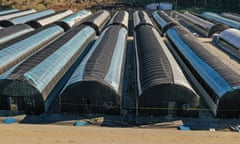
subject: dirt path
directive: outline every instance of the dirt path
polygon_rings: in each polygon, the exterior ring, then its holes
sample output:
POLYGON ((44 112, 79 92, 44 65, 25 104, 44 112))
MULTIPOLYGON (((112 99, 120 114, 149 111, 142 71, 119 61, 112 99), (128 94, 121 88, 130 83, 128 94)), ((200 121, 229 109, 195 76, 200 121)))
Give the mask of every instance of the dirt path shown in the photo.
POLYGON ((78 127, 68 126, 46 125, 34 125, 18 124, 8 125, 4 124, 0 124, 0 143, 9 144, 35 144, 33 143, 42 144, 52 144, 56 143, 61 144, 71 144, 75 143, 88 144, 135 144, 154 144, 158 143, 169 144, 217 144, 235 144, 239 143, 240 139, 240 134, 232 132, 219 132, 197 131, 181 131, 165 129, 150 129, 128 128, 114 128, 92 127, 78 127))

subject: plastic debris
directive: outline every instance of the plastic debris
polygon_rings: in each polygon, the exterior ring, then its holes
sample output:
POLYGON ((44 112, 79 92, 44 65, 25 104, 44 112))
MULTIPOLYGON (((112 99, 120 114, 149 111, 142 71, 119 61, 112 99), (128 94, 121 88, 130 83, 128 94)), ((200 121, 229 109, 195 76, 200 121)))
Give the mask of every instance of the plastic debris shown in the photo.
POLYGON ((209 131, 212 132, 216 131, 215 128, 210 128, 209 131))
POLYGON ((184 126, 180 126, 179 125, 178 130, 182 130, 189 131, 191 130, 190 127, 185 126, 183 125, 184 126))
POLYGON ((240 134, 240 125, 236 126, 231 126, 230 124, 230 129, 233 131, 239 132, 240 134))
POLYGON ((74 126, 82 126, 83 127, 88 125, 89 124, 85 121, 76 121, 74 124, 74 126))
POLYGON ((5 124, 11 124, 16 122, 16 119, 14 118, 5 118, 3 122, 5 124))

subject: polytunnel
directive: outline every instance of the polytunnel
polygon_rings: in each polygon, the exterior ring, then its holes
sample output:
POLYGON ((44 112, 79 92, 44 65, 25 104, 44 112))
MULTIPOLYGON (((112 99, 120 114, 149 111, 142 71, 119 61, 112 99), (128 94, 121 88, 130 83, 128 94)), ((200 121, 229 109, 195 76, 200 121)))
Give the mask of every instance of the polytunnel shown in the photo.
POLYGON ((44 17, 36 18, 33 20, 31 20, 25 23, 36 29, 37 28, 39 28, 55 22, 59 20, 72 14, 73 12, 70 10, 63 10, 65 11, 61 11, 50 15, 48 15, 44 17))
POLYGON ((56 12, 53 10, 44 10, 42 11, 41 11, 25 15, 18 17, 5 20, 0 21, 0 25, 4 27, 6 27, 18 24, 22 24, 37 18, 39 18, 49 15, 53 14, 56 12))
POLYGON ((34 9, 26 9, 28 10, 24 10, 18 11, 4 15, 1 15, 0 18, 0 22, 2 20, 6 20, 18 17, 33 13, 38 12, 34 9))
POLYGON ((19 65, 3 79, 0 80, 0 93, 1 99, 0 103, 6 107, 12 110, 25 111, 29 113, 34 113, 39 114, 39 113, 48 111, 49 108, 56 97, 58 92, 57 92, 64 84, 65 79, 61 80, 75 62, 85 51, 87 46, 90 42, 94 40, 96 33, 94 29, 88 26, 80 26, 69 31, 64 35, 51 44, 31 56, 19 65))
POLYGON ((1 45, 0 46, 0 75, 4 73, 9 70, 9 69, 31 55, 40 49, 59 37, 60 35, 64 33, 64 31, 61 27, 56 25, 53 25, 48 27, 40 29, 37 30, 29 33, 21 37, 12 40, 1 45))
POLYGON ((65 31, 69 30, 71 28, 80 24, 84 20, 88 17, 92 15, 92 12, 89 10, 85 10, 85 9, 83 10, 78 11, 80 12, 76 12, 66 17, 61 19, 62 20, 57 21, 56 24, 57 24, 64 28, 65 31))
POLYGON ((160 36, 157 30, 153 27, 149 25, 141 25, 136 28, 134 33, 135 39, 137 74, 138 94, 138 110, 140 114, 147 115, 174 115, 192 117, 198 117, 198 110, 187 110, 190 109, 197 109, 199 106, 199 97, 191 86, 180 67, 165 44, 163 40, 160 36))
POLYGON ((200 83, 207 93, 203 96, 209 107, 213 113, 217 117, 238 117, 240 113, 240 96, 239 98, 240 90, 240 76, 239 72, 230 65, 221 62, 221 58, 207 51, 208 47, 200 42, 190 33, 182 27, 178 26, 175 26, 167 31, 167 37, 188 67, 189 69, 200 83))
POLYGON ((67 112, 88 113, 98 113, 115 114, 119 114, 120 109, 121 97, 121 93, 123 76, 125 65, 125 57, 127 41, 127 35, 128 33, 126 28, 119 25, 111 25, 104 30, 94 44, 88 53, 81 62, 64 88, 61 94, 61 111, 67 112))
POLYGON ((215 33, 219 33, 224 30, 228 28, 229 27, 223 24, 216 24, 199 17, 194 15, 189 12, 184 12, 183 14, 178 12, 174 11, 175 15, 178 15, 182 20, 183 18, 183 22, 190 26, 195 30, 201 34, 202 35, 206 37, 210 37, 215 33))
POLYGON ((93 15, 89 17, 85 20, 84 21, 82 24, 89 25, 94 28, 97 33, 98 36, 103 29, 106 24, 109 20, 111 16, 109 12, 105 10, 100 10, 98 11, 93 15))
POLYGON ((228 26, 233 28, 240 29, 240 23, 236 21, 223 17, 215 13, 209 12, 205 12, 201 13, 201 16, 207 19, 216 22, 214 23, 219 23, 224 24, 228 26))
POLYGON ((5 28, 1 30, 0 31, 0 44, 2 44, 16 38, 28 33, 33 31, 34 29, 29 26, 25 24, 20 24, 12 26, 11 26, 7 28, 5 28))
POLYGON ((169 16, 163 11, 156 11, 152 13, 152 16, 155 21, 157 24, 161 32, 161 36, 162 35, 166 32, 166 30, 172 26, 177 25, 177 23, 174 19, 169 16))
POLYGON ((8 13, 13 13, 19 11, 18 9, 8 9, 4 10, 1 10, 0 12, 0 16, 3 15, 10 14, 8 13))
POLYGON ((218 46, 219 46, 225 51, 239 58, 240 58, 240 40, 239 42, 240 38, 240 30, 235 29, 231 28, 229 29, 227 29, 222 32, 217 36, 219 38, 215 39, 214 39, 218 46))

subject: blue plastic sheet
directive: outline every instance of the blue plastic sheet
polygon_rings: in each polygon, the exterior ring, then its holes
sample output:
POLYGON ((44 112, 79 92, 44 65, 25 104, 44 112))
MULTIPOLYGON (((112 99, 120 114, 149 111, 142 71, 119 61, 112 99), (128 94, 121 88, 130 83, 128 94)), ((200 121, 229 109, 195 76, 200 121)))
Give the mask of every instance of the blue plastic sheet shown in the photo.
POLYGON ((182 125, 183 126, 179 126, 178 129, 179 130, 183 130, 187 131, 191 130, 190 127, 189 127, 182 125))
POLYGON ((76 121, 74 124, 74 126, 82 126, 83 127, 88 125, 88 123, 84 121, 76 121))
POLYGON ((14 118, 8 118, 4 119, 3 123, 7 124, 11 124, 16 122, 16 119, 14 118))

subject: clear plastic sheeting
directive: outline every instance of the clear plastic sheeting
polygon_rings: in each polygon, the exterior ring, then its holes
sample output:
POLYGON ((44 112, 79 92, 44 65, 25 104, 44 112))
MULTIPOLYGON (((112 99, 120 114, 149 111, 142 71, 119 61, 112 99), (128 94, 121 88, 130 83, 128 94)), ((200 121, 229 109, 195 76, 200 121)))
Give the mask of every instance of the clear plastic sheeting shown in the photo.
POLYGON ((29 26, 25 24, 20 24, 18 25, 17 25, 5 28, 5 29, 0 30, 0 44, 2 44, 13 39, 23 35, 34 30, 34 29, 29 26))
POLYGON ((29 14, 36 12, 37 12, 37 11, 33 9, 28 9, 30 10, 25 10, 19 11, 12 13, 11 13, 4 15, 0 16, 0 20, 6 20, 11 19, 17 17, 18 17, 29 14))
POLYGON ((211 110, 216 117, 222 117, 226 118, 235 117, 239 117, 240 111, 240 96, 239 98, 240 90, 240 76, 239 71, 235 69, 227 64, 221 62, 221 58, 213 54, 208 51, 208 47, 197 40, 192 34, 182 27, 178 26, 175 26, 167 31, 167 37, 173 45, 175 47, 176 51, 183 60, 188 67, 188 68, 204 89, 206 93, 202 95, 211 110))
POLYGON ((64 18, 57 22, 57 24, 62 25, 66 31, 67 30, 70 29, 70 28, 75 26, 81 23, 83 20, 93 14, 92 13, 92 12, 88 10, 82 10, 78 12, 76 12, 64 18))
POLYGON ((17 9, 8 9, 6 10, 1 10, 0 12, 0 16, 3 15, 4 15, 15 12, 20 11, 17 9))
POLYGON ((228 13, 225 12, 221 13, 221 16, 234 20, 240 22, 240 14, 232 13, 228 13))
POLYGON ((69 61, 70 61, 73 56, 78 52, 89 38, 89 36, 91 36, 96 32, 91 27, 87 27, 83 29, 71 39, 66 43, 62 46, 50 56, 37 65, 29 71, 24 74, 25 79, 26 79, 30 82, 32 82, 32 85, 40 91, 40 92, 44 90, 46 87, 69 61))
POLYGON ((179 50, 191 64, 195 69, 198 73, 205 81, 216 93, 219 97, 223 96, 225 94, 229 91, 232 91, 232 87, 230 86, 228 82, 203 60, 184 42, 179 36, 179 35, 174 29, 170 29, 167 31, 167 35, 176 46, 179 50))
POLYGON ((211 20, 215 22, 224 24, 233 28, 240 29, 240 23, 236 21, 223 17, 215 13, 209 12, 205 12, 201 13, 201 16, 207 19, 211 20))
POLYGON ((164 28, 167 24, 167 21, 166 21, 161 17, 160 16, 158 13, 158 11, 156 11, 152 13, 153 17, 157 23, 162 27, 160 28, 164 28))
POLYGON ((0 50, 0 74, 4 73, 6 71, 16 64, 18 63, 30 55, 35 52, 43 46, 64 32, 62 28, 59 26, 51 26, 27 38, 9 46, 5 48, 0 50))
POLYGON ((240 30, 234 29, 230 28, 232 29, 228 29, 220 33, 219 38, 219 39, 224 41, 237 49, 238 49, 239 52, 240 48, 240 30))
MULTIPOLYGON (((126 45, 126 40, 127 30, 123 28, 120 29, 118 36, 119 38, 117 42, 116 47, 113 54, 112 59, 108 72, 105 77, 104 80, 106 80, 110 85, 114 86, 115 90, 118 90, 119 84, 120 79, 119 78, 121 71, 120 71, 121 69, 124 51, 126 51, 121 47, 125 47, 126 45), (116 64, 117 63, 119 64, 116 64)), ((83 81, 84 79, 84 75, 85 69, 89 60, 97 47, 103 40, 104 35, 105 37, 106 29, 100 36, 94 44, 91 49, 81 62, 77 69, 75 71, 71 78, 69 80, 65 87, 70 86, 70 85, 80 81, 83 81)))
POLYGON ((173 80, 174 84, 183 86, 191 90, 195 93, 192 87, 191 86, 183 73, 183 72, 173 56, 169 50, 164 42, 163 38, 160 37, 157 31, 158 30, 153 29, 154 34, 158 40, 158 42, 162 49, 164 53, 167 57, 169 61, 171 68, 173 72, 173 80))
POLYGON ((8 26, 8 23, 13 25, 26 23, 28 21, 43 17, 51 14, 53 14, 56 12, 53 10, 46 10, 42 11, 30 14, 15 18, 7 20, 8 21, 2 21, 1 20, 0 25, 4 26, 8 26))
POLYGON ((0 81, 1 79, 5 79, 18 67, 21 63, 20 61, 20 63, 14 66, 10 69, 4 73, 0 75, 0 81))
POLYGON ((116 90, 114 91, 118 91, 120 87, 121 81, 122 72, 122 68, 125 63, 123 63, 125 56, 124 58, 125 52, 127 50, 123 49, 126 47, 127 43, 127 37, 128 31, 126 29, 122 28, 121 28, 118 35, 118 38, 115 49, 113 53, 113 54, 110 66, 106 75, 104 79, 106 81, 116 90))
MULTIPOLYGON (((15 67, 7 72, 2 76, 8 76, 5 78, 0 80, 0 86, 2 90, 0 94, 6 97, 18 99, 25 98, 21 103, 17 103, 17 105, 21 110, 33 113, 39 113, 48 111, 51 105, 56 98, 57 95, 77 65, 76 65, 83 56, 87 52, 87 48, 88 44, 94 40, 96 33, 94 29, 88 26, 80 26, 76 28, 71 30, 70 30, 55 41, 50 44, 49 45, 30 56, 15 68, 15 67)), ((2 102, 7 105, 7 100, 2 102)))
POLYGON ((33 20, 27 22, 27 24, 28 24, 34 28, 38 28, 52 23, 57 21, 67 16, 68 16, 74 12, 70 10, 64 10, 66 11, 62 11, 55 14, 51 14, 51 15, 39 18, 37 18, 33 20))

